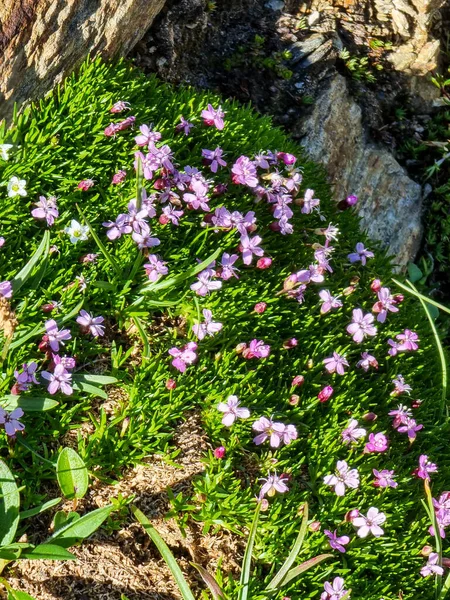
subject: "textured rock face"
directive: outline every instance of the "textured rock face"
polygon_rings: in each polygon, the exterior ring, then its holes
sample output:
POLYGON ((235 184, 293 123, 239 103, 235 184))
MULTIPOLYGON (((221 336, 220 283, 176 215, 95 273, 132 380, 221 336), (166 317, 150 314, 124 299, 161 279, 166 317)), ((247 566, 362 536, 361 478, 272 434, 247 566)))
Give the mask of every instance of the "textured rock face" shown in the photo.
POLYGON ((164 0, 0 0, 0 118, 10 116, 14 102, 22 103, 45 93, 85 59, 87 55, 100 53, 107 58, 128 52, 143 36, 164 4, 164 0))
POLYGON ((346 79, 337 74, 330 78, 329 83, 317 99, 311 114, 301 125, 302 142, 312 158, 325 166, 337 200, 341 200, 351 193, 359 197, 358 210, 364 227, 372 238, 382 241, 389 249, 399 267, 404 267, 417 252, 422 234, 421 219, 422 191, 421 186, 411 180, 405 171, 386 148, 374 144, 368 139, 363 127, 361 110, 348 93, 346 79))

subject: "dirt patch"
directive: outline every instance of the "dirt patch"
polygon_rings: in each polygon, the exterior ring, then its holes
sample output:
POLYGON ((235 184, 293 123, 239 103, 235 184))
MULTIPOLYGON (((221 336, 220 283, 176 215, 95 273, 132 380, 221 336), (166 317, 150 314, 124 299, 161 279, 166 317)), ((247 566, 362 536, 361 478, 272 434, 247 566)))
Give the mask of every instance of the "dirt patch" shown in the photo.
MULTIPOLYGON (((148 537, 137 523, 128 518, 124 523, 111 523, 108 531, 98 532, 85 543, 71 550, 78 558, 77 562, 25 561, 14 564, 6 574, 11 585, 32 595, 38 600, 121 600, 123 594, 130 600, 168 600, 181 598, 169 570, 148 537)), ((199 414, 193 411, 178 428, 175 437, 175 447, 180 449, 176 466, 169 464, 160 456, 150 457, 146 463, 130 470, 118 484, 113 486, 95 482, 86 497, 80 503, 77 510, 83 512, 108 504, 113 497, 135 495, 134 503, 144 512, 172 550, 195 593, 204 587, 189 561, 198 562, 212 573, 221 562, 222 570, 236 575, 245 540, 224 530, 216 535, 200 535, 202 524, 193 522, 187 524, 184 538, 175 520, 164 518, 170 507, 166 488, 171 489, 175 495, 180 492, 187 494, 191 492, 193 478, 203 472, 202 459, 208 449, 207 440, 203 431, 199 414)), ((50 532, 49 523, 52 517, 46 513, 33 521, 33 533, 28 534, 29 541, 36 543, 43 542, 50 532)), ((72 502, 67 502, 58 509, 68 511, 73 510, 72 502)), ((49 497, 55 496, 58 491, 49 489, 49 497)))

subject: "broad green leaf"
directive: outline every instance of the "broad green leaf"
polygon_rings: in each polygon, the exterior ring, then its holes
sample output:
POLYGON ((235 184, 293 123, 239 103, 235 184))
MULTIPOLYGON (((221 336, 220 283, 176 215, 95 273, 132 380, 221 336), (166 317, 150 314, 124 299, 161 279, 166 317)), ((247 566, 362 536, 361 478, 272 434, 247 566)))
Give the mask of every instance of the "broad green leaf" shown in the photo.
POLYGON ((93 374, 75 374, 72 378, 73 381, 79 381, 89 383, 95 383, 99 385, 108 385, 112 384, 117 383, 118 380, 114 377, 110 376, 99 375, 93 374))
POLYGON ((285 562, 277 574, 267 586, 266 590, 274 590, 279 588, 298 555, 301 549, 306 532, 308 523, 308 504, 304 502, 303 509, 303 517, 299 533, 292 549, 285 562))
POLYGON ((28 278, 31 274, 35 266, 40 260, 42 255, 48 256, 50 237, 50 233, 47 229, 44 234, 43 238, 39 246, 36 251, 26 265, 22 269, 11 281, 12 291, 13 289, 13 295, 17 293, 24 284, 28 278))
POLYGON ((195 567, 201 576, 203 580, 208 587, 214 599, 215 600, 225 600, 225 595, 223 591, 214 577, 205 569, 201 565, 194 563, 189 563, 195 567))
POLYGON ((106 392, 100 388, 85 382, 81 381, 73 380, 73 389, 78 391, 82 391, 90 394, 96 396, 100 397, 106 400, 108 396, 106 392))
POLYGON ((281 584, 281 585, 285 585, 302 573, 313 567, 317 565, 323 561, 329 558, 333 558, 333 554, 323 554, 308 560, 288 571, 281 584))
POLYGON ((169 548, 160 536, 147 518, 135 505, 130 507, 132 512, 135 517, 143 527, 156 546, 162 557, 168 566, 175 579, 181 594, 184 600, 195 600, 191 590, 182 572, 169 548))
POLYGON ((4 461, 0 459, 0 546, 6 546, 12 543, 15 537, 19 521, 19 516, 20 498, 18 488, 14 478, 10 470, 4 461))
POLYGON ((87 492, 89 480, 87 469, 83 460, 73 448, 65 447, 59 456, 56 467, 56 474, 59 485, 65 497, 69 499, 78 498, 82 498, 87 492))
POLYGON ((34 516, 43 512, 55 506, 61 502, 61 498, 55 498, 33 508, 25 511, 20 512, 19 517, 22 520, 34 516))
POLYGON ((261 503, 259 500, 255 513, 251 528, 250 529, 249 536, 244 555, 242 566, 240 581, 240 587, 238 595, 238 600, 247 600, 248 596, 251 568, 252 554, 256 536, 256 532, 261 508, 261 503))
POLYGON ((72 523, 80 519, 81 515, 78 513, 73 511, 66 513, 63 511, 58 511, 54 517, 53 523, 54 531, 57 531, 67 524, 72 523))
POLYGON ((52 544, 44 544, 37 545, 34 549, 25 551, 21 554, 21 558, 35 560, 76 560, 77 557, 64 548, 58 545, 52 544))
POLYGON ((11 411, 18 407, 22 408, 25 412, 41 412, 50 410, 56 407, 59 403, 51 398, 27 396, 18 396, 10 394, 0 398, 0 404, 6 411, 11 411))
POLYGON ((62 527, 49 538, 45 543, 56 544, 64 548, 68 548, 91 535, 102 525, 114 508, 112 504, 95 510, 83 516, 79 519, 62 527))
POLYGON ((14 590, 10 588, 8 592, 7 600, 36 600, 36 599, 25 592, 17 590, 14 590))
POLYGON ((423 274, 421 270, 417 265, 413 263, 409 263, 407 269, 408 267, 408 272, 409 278, 412 283, 414 283, 420 280, 423 276, 423 274))

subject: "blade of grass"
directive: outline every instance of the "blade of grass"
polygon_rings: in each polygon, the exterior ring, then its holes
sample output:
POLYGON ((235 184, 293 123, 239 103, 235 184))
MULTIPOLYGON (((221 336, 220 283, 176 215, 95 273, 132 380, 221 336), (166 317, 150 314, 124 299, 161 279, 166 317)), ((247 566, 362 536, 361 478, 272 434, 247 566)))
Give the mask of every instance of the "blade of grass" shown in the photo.
POLYGON ((283 580, 280 585, 285 585, 302 573, 315 566, 319 564, 323 561, 329 558, 333 558, 333 554, 322 554, 306 561, 296 567, 292 569, 288 572, 283 580))
POLYGON ((405 291, 422 300, 429 304, 435 306, 441 310, 450 314, 450 309, 443 305, 435 301, 420 293, 416 289, 412 290, 410 287, 403 284, 394 278, 391 280, 399 287, 405 291))
POLYGON ((50 233, 47 229, 39 246, 36 251, 28 262, 14 278, 12 279, 11 284, 14 296, 19 291, 31 274, 32 270, 39 261, 42 256, 47 257, 48 255, 50 244, 50 233))
MULTIPOLYGON (((436 552, 439 557, 438 565, 442 567, 442 540, 440 534, 435 510, 434 508, 432 495, 431 490, 429 484, 427 480, 424 480, 424 486, 425 492, 428 508, 427 512, 430 519, 431 524, 434 530, 434 535, 436 548, 436 552)), ((436 575, 435 582, 435 594, 436 600, 439 596, 442 585, 442 575, 436 575)))
POLYGON ((450 590, 450 572, 449 572, 442 587, 438 600, 444 600, 450 590))
POLYGON ((208 587, 214 599, 215 600, 225 600, 225 595, 223 591, 219 585, 214 577, 205 569, 201 565, 194 563, 189 563, 194 567, 195 567, 201 576, 204 582, 208 587))
POLYGON ((169 548, 147 518, 136 506, 132 505, 130 508, 137 521, 140 523, 156 546, 162 557, 166 563, 175 579, 181 594, 184 600, 195 600, 195 599, 185 578, 174 557, 169 548))
POLYGON ((151 355, 150 350, 150 342, 141 320, 135 315, 132 319, 137 329, 142 342, 144 347, 143 350, 143 358, 150 358, 151 355))
POLYGON ((142 190, 143 184, 142 186, 143 176, 143 170, 141 158, 137 156, 136 182, 136 208, 138 212, 141 208, 142 204, 142 190))
POLYGON ((300 530, 291 551, 286 560, 278 572, 268 585, 266 589, 267 591, 274 590, 282 584, 284 579, 299 553, 306 533, 308 520, 308 505, 306 502, 303 506, 303 517, 300 530))
POLYGON ((250 529, 249 536, 243 559, 240 582, 240 587, 238 596, 238 600, 247 600, 248 596, 250 575, 251 573, 251 568, 252 554, 256 536, 256 532, 261 508, 261 502, 258 502, 253 521, 250 529))

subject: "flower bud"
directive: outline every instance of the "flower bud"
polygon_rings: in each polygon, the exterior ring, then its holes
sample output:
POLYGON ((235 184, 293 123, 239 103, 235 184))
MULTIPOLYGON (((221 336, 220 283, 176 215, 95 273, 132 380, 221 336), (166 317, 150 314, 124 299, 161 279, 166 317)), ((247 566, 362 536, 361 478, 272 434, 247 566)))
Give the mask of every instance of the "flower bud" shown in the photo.
POLYGON ((400 304, 404 299, 404 295, 402 294, 397 294, 393 296, 393 300, 395 304, 400 304))
POLYGON ((243 353, 247 348, 247 344, 243 342, 238 344, 235 349, 236 353, 239 354, 243 353))
POLYGON ((292 273, 292 274, 288 276, 285 280, 283 284, 283 287, 284 291, 288 291, 293 289, 296 285, 298 283, 298 279, 296 273, 292 273))
POLYGON ((358 202, 358 198, 357 196, 352 194, 347 197, 346 200, 348 206, 354 206, 358 202))
POLYGON ((10 393, 13 395, 20 395, 21 393, 21 391, 19 383, 16 382, 11 388, 10 393))
POLYGON ((271 231, 278 232, 281 230, 279 223, 276 221, 270 223, 269 228, 271 231))
POLYGON ((344 518, 346 522, 351 522, 360 515, 360 511, 357 509, 352 509, 346 513, 345 518, 344 518))
POLYGON ((111 182, 114 185, 120 184, 126 178, 126 174, 127 174, 125 170, 119 170, 118 172, 113 175, 111 182))
POLYGON ((272 259, 268 257, 263 257, 257 260, 256 267, 259 269, 269 269, 272 263, 272 259))
POLYGON ((166 188, 166 183, 163 178, 159 178, 157 179, 156 179, 153 185, 153 187, 157 190, 162 190, 166 188))
POLYGON ((160 215, 158 220, 161 225, 166 225, 169 221, 169 217, 167 215, 163 214, 161 215, 160 215))
POLYGON ((326 386, 319 392, 317 397, 321 403, 328 401, 329 399, 332 395, 334 391, 332 387, 333 386, 326 386))
POLYGON ((428 545, 426 545, 421 549, 420 553, 423 557, 427 557, 433 552, 433 548, 430 546, 428 545))
POLYGON ((342 293, 343 293, 344 296, 348 296, 355 292, 355 286, 348 286, 348 287, 344 289, 342 293))
POLYGON ((223 194, 227 191, 228 187, 227 184, 222 183, 218 183, 213 189, 213 193, 212 195, 217 197, 223 194))
POLYGON ((313 368, 314 367, 314 363, 313 359, 308 359, 306 366, 309 370, 313 368))
POLYGON ((49 339, 47 334, 44 334, 41 341, 38 346, 38 349, 43 352, 47 352, 49 347, 48 345, 49 339))
POLYGON ((226 450, 223 446, 219 446, 221 447, 216 448, 213 453, 215 458, 220 459, 224 458, 226 451, 226 450))
POLYGON ((320 521, 312 521, 314 522, 310 523, 308 527, 310 531, 315 532, 320 531, 321 527, 321 525, 320 521))
POLYGON ((381 281, 378 279, 374 279, 376 280, 373 280, 370 286, 370 288, 374 293, 378 293, 380 290, 382 286, 381 285, 381 281))
POLYGON ((292 394, 289 399, 289 404, 293 406, 294 406, 298 405, 300 400, 300 396, 295 394, 292 394))
POLYGON ((411 405, 413 409, 419 408, 423 401, 419 399, 415 399, 417 400, 413 400, 412 405, 411 405))
POLYGON ((300 375, 298 375, 294 377, 291 384, 292 387, 302 386, 303 385, 305 380, 304 376, 300 375))
POLYGON ((82 191, 86 191, 90 189, 94 184, 94 181, 91 179, 87 179, 79 182, 78 186, 76 187, 82 191))
POLYGON ((57 307, 55 303, 48 303, 41 306, 41 310, 46 313, 52 312, 56 307, 57 307))
POLYGON ((255 303, 254 310, 255 312, 259 314, 260 314, 264 313, 267 308, 267 304, 264 302, 260 302, 256 304, 255 303))
POLYGON ((130 417, 125 417, 122 423, 120 437, 123 437, 125 434, 128 427, 130 423, 130 417))
POLYGON ((277 158, 282 161, 285 165, 292 165, 296 162, 297 158, 292 154, 282 152, 278 152, 277 154, 277 158))
POLYGON ((297 346, 298 344, 298 342, 296 338, 291 338, 283 342, 283 348, 286 349, 291 349, 297 346))
POLYGON ((261 503, 261 511, 263 512, 267 511, 269 507, 269 503, 267 499, 266 500, 265 498, 260 501, 261 503))
POLYGON ((168 379, 165 385, 168 390, 172 390, 176 389, 177 385, 177 383, 176 381, 172 379, 168 379))
POLYGON ((376 419, 377 421, 377 415, 375 414, 376 413, 370 412, 363 415, 362 419, 369 422, 374 422, 376 419))
POLYGON ((441 562, 443 567, 448 568, 450 567, 450 558, 442 557, 442 561, 441 562))

